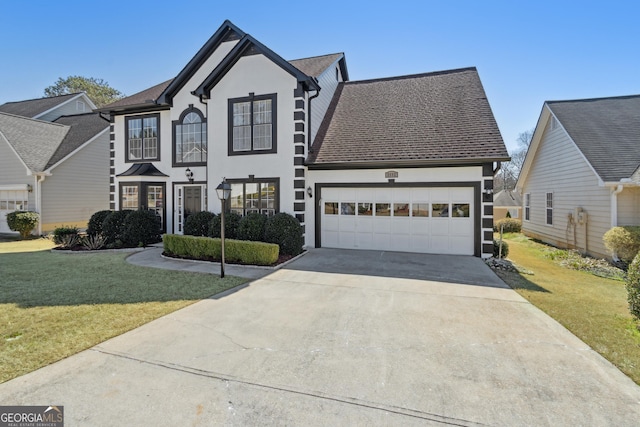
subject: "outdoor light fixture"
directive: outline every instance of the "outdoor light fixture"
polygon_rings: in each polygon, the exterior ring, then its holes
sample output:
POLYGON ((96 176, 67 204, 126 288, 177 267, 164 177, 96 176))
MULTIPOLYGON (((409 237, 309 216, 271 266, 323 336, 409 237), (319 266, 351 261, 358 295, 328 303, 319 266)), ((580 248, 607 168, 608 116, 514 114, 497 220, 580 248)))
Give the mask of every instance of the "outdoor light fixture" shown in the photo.
POLYGON ((483 191, 484 194, 492 194, 494 193, 493 189, 489 188, 485 188, 483 191))
POLYGON ((191 168, 187 168, 185 171, 185 175, 187 179, 188 179, 190 183, 193 183, 194 180, 193 177, 194 174, 193 173, 190 169, 191 168))
POLYGON ((314 197, 313 196, 312 193, 312 188, 309 186, 307 189, 307 193, 310 198, 314 197))
POLYGON ((221 239, 221 265, 220 278, 224 278, 225 249, 225 219, 226 201, 230 196, 231 192, 231 188, 230 184, 226 180, 226 178, 223 178, 223 181, 217 186, 216 191, 218 197, 221 201, 222 205, 221 214, 221 233, 220 231, 221 239))

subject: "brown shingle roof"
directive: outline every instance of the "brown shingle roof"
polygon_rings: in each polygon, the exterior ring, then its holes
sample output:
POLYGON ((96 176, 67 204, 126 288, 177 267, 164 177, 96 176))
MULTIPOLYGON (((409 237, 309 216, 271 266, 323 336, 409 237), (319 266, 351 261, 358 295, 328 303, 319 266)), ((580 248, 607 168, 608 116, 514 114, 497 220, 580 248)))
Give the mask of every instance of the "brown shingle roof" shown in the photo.
POLYGON ((111 111, 122 108, 127 107, 143 105, 153 105, 156 100, 173 80, 171 79, 129 96, 107 105, 101 108, 100 111, 111 111))
POLYGON ((509 157, 475 67, 417 75, 344 83, 339 86, 315 140, 307 163, 311 165, 380 162, 418 163, 467 163, 471 161, 507 160, 509 157))
POLYGON ((625 178, 631 178, 640 166, 640 95, 630 96, 564 101, 550 101, 546 103, 603 181, 616 182, 625 178))

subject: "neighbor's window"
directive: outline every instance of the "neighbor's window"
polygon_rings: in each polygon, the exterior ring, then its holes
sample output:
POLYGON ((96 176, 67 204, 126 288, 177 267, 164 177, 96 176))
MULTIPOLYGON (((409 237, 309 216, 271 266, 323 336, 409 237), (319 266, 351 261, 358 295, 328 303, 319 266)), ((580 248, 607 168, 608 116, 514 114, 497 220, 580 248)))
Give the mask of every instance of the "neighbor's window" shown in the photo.
POLYGON ((519 217, 519 213, 517 208, 508 208, 508 211, 511 217, 515 219, 519 217))
POLYGON ((553 225, 553 193, 546 193, 546 224, 549 225, 553 225))
POLYGON ((142 160, 160 160, 159 155, 159 114, 139 116, 126 117, 125 121, 126 149, 126 161, 130 162, 142 160))
POLYGON ((180 120, 174 122, 174 165, 185 164, 205 164, 207 160, 207 125, 203 115, 199 110, 192 108, 183 113, 180 120))
POLYGON ((228 180, 231 184, 230 210, 244 216, 249 213, 260 213, 268 215, 273 215, 279 211, 277 198, 278 192, 278 182, 275 180, 268 180, 263 180, 244 181, 240 180, 228 180))
POLYGON ((249 97, 232 99, 229 100, 229 155, 240 154, 265 153, 276 153, 276 94, 255 96, 251 93, 249 97))
POLYGON ((530 193, 526 193, 524 199, 524 219, 527 221, 531 220, 530 219, 530 193))

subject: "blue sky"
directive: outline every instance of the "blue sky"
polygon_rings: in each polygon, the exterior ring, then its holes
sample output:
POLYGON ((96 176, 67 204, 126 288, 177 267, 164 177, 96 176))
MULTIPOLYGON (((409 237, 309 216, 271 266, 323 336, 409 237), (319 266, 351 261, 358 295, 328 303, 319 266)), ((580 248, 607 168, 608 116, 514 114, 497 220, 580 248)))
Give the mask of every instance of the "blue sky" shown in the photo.
POLYGON ((226 18, 288 60, 336 52, 345 52, 351 81, 473 66, 477 67, 507 147, 513 150, 519 133, 535 127, 543 101, 640 94, 640 2, 634 1, 467 1, 433 1, 357 2, 326 0, 322 2, 264 1, 110 1, 3 1, 0 11, 0 103, 41 97, 45 88, 61 77, 72 75, 102 78, 115 88, 129 95, 174 77, 226 18))

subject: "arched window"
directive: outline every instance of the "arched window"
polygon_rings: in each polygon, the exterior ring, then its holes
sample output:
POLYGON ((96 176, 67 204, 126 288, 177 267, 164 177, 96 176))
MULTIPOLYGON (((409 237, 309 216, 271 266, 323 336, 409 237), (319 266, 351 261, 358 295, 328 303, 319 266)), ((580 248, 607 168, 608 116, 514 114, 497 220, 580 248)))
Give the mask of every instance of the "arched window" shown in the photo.
POLYGON ((206 122, 203 116, 199 110, 192 108, 183 112, 180 120, 174 122, 174 165, 193 164, 204 164, 207 160, 207 137, 206 122))

